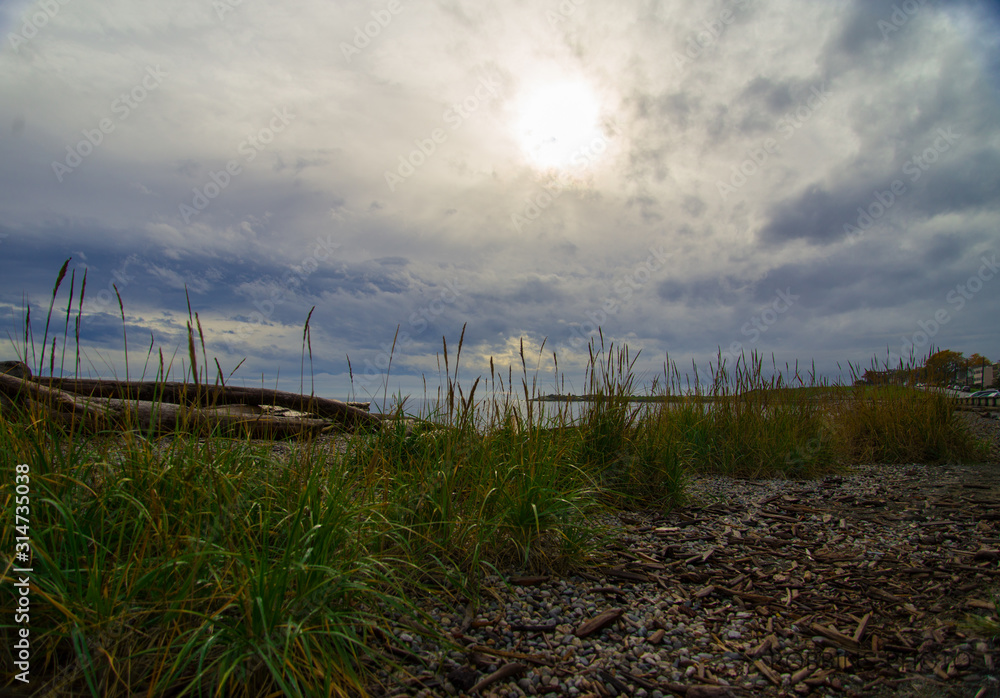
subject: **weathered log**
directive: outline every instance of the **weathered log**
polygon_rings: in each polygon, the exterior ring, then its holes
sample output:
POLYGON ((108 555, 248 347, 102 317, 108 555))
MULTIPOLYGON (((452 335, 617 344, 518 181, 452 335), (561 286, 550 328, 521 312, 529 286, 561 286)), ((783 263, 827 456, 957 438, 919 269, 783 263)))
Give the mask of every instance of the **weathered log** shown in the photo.
MULTIPOLYGON (((82 398, 87 409, 86 424, 90 430, 113 427, 146 431, 159 435, 181 432, 191 434, 217 433, 226 435, 264 439, 276 439, 317 434, 340 425, 329 420, 289 417, 278 417, 265 414, 258 409, 241 405, 227 405, 211 408, 201 408, 143 401, 125 401, 112 398, 82 398)), ((79 416, 52 407, 49 403, 29 399, 18 400, 18 406, 48 422, 72 429, 79 423, 79 416)))
POLYGON ((202 385, 180 382, 139 382, 96 379, 34 378, 34 382, 84 396, 182 404, 213 406, 230 404, 279 406, 337 421, 350 428, 365 427, 378 427, 382 420, 377 416, 341 401, 274 390, 231 386, 202 385))
MULTIPOLYGON (((2 361, 0 364, 0 375, 9 375, 16 378, 31 378, 31 372, 29 367, 24 363, 20 361, 2 361)), ((13 400, 4 393, 0 391, 0 411, 7 410, 13 410, 16 406, 13 400)))
POLYGON ((15 405, 24 405, 29 401, 40 403, 70 418, 71 422, 76 419, 93 426, 99 426, 93 422, 98 417, 89 410, 86 405, 77 401, 77 396, 55 388, 46 387, 29 380, 22 379, 6 373, 0 373, 0 391, 12 400, 15 405))
POLYGON ((0 361, 0 374, 5 374, 16 378, 31 379, 32 375, 30 368, 24 362, 18 361, 0 361))
POLYGON ((0 393, 18 405, 57 423, 72 427, 82 422, 88 428, 97 429, 115 425, 163 433, 219 430, 259 438, 283 438, 288 436, 314 434, 338 425, 353 428, 381 425, 382 419, 365 411, 338 401, 298 395, 279 391, 172 383, 136 383, 58 379, 27 380, 0 372, 0 393), (320 415, 325 418, 279 416, 266 413, 259 405, 270 404, 320 415), (80 393, 68 389, 80 389, 80 393))
POLYGON ((283 438, 296 435, 317 434, 333 426, 329 420, 292 417, 278 417, 265 414, 259 407, 235 404, 212 407, 194 407, 169 403, 111 398, 88 397, 88 407, 101 409, 107 418, 121 425, 162 433, 173 433, 179 431, 194 433, 217 430, 226 433, 259 438, 283 438))

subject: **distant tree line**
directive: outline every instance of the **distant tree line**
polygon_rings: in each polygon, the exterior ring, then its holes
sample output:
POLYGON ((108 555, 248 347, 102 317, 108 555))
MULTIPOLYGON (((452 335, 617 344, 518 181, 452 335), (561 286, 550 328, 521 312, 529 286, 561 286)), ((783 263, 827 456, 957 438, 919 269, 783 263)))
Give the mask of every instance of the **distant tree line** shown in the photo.
POLYGON ((855 381, 855 385, 910 385, 921 384, 937 386, 944 386, 956 384, 965 385, 971 383, 973 370, 990 366, 994 367, 992 384, 984 387, 1000 387, 1000 365, 975 352, 967 358, 960 352, 949 350, 939 350, 929 354, 919 366, 901 366, 897 368, 879 370, 875 368, 865 370, 862 376, 855 381))

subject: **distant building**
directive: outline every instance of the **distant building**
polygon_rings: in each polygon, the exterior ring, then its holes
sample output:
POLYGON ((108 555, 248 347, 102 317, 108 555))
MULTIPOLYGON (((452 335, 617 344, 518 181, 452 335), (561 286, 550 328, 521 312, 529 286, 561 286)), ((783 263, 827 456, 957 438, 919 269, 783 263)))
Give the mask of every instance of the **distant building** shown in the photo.
POLYGON ((982 388, 992 386, 994 381, 994 366, 989 364, 973 367, 969 367, 967 375, 968 384, 982 388))

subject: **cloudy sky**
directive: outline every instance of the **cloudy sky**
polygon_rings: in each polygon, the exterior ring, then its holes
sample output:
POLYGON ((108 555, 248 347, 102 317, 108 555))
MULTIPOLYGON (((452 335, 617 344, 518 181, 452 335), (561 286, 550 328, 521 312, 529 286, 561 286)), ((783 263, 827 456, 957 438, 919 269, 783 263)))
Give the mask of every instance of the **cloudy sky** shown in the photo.
MULTIPOLYGON (((572 389, 581 390, 586 344, 601 326, 605 339, 642 351, 637 366, 651 380, 668 356, 682 368, 757 350, 781 363, 814 361, 821 374, 836 378, 848 364, 925 353, 930 344, 1000 360, 1000 20, 991 2, 725 0, 691 3, 674 0, 372 0, 180 0, 168 3, 115 0, 35 0, 0 4, 0 358, 12 358, 21 342, 27 300, 38 353, 53 282, 64 259, 88 283, 81 329, 85 373, 123 375, 122 323, 112 283, 123 298, 131 376, 139 375, 151 338, 178 369, 187 356, 188 296, 204 330, 207 354, 238 380, 299 388, 303 326, 309 311, 316 391, 329 396, 347 395, 349 355, 358 396, 382 391, 389 348, 398 329, 389 392, 436 390, 442 335, 453 349, 466 322, 462 377, 466 386, 494 360, 506 367, 523 340, 531 370, 546 340, 541 382, 549 381, 553 349, 572 389)), ((59 345, 70 277, 57 299, 59 345)))

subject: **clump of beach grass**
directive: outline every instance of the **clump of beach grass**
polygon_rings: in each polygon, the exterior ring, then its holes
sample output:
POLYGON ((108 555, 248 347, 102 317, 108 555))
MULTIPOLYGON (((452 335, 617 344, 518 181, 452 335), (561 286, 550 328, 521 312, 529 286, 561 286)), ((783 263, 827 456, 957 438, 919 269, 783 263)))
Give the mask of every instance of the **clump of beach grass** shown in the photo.
MULTIPOLYGON (((956 419, 956 402, 941 392, 919 387, 912 381, 886 385, 864 385, 856 379, 852 388, 834 407, 837 446, 844 460, 851 463, 879 463, 890 464, 913 463, 982 462, 988 458, 988 445, 975 438, 965 426, 956 419)), ((896 367, 897 375, 905 375, 915 367, 902 365, 896 367)), ((858 370, 852 366, 852 375, 858 376, 858 370)), ((874 361, 873 369, 879 368, 874 361)))
MULTIPOLYGON (((319 454, 277 467, 269 459, 252 457, 245 448, 180 437, 161 453, 139 438, 102 453, 89 452, 81 435, 59 435, 38 425, 4 421, 0 425, 0 449, 28 466, 31 491, 32 609, 33 679, 58 692, 85 689, 96 695, 166 694, 183 686, 195 692, 255 695, 280 690, 286 694, 347 693, 361 686, 360 666, 372 657, 372 638, 389 609, 414 612, 399 594, 398 570, 372 551, 381 533, 350 499, 350 489, 319 454)), ((0 544, 15 548, 11 530, 6 528, 0 544)))
MULTIPOLYGON (((749 356, 741 355, 730 372, 720 354, 718 363, 711 368, 712 382, 706 387, 700 385, 661 421, 687 459, 687 469, 700 473, 747 478, 799 478, 814 477, 836 469, 840 464, 834 454, 828 433, 829 425, 822 404, 807 398, 774 367, 769 376, 764 372, 764 358, 755 352, 749 356)), ((673 388, 679 388, 680 378, 676 368, 673 373, 673 388)), ((793 379, 804 385, 796 370, 793 379)))

